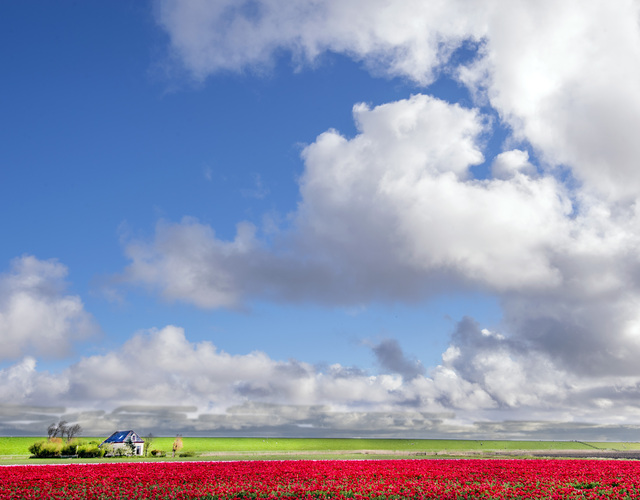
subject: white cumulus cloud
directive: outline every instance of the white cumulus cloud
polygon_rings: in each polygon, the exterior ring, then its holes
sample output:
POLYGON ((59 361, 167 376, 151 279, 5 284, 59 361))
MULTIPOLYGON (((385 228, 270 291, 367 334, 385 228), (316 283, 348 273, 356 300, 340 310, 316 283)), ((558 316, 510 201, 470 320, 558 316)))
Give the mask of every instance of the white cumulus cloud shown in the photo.
POLYGON ((493 161, 495 177, 479 180, 470 175, 470 168, 482 160, 480 135, 489 126, 478 111, 419 94, 411 98, 370 108, 359 104, 353 110, 359 134, 350 139, 331 129, 303 150, 305 169, 300 179, 301 200, 291 218, 291 228, 281 232, 271 245, 261 239, 259 228, 241 223, 234 241, 220 241, 212 229, 192 219, 159 226, 154 242, 130 242, 126 250, 132 261, 126 273, 130 281, 156 287, 166 298, 191 302, 204 307, 238 307, 256 297, 290 301, 310 300, 328 304, 355 305, 375 300, 413 300, 455 289, 479 289, 499 296, 504 310, 504 333, 533 350, 549 356, 560 366, 579 373, 630 374, 635 368, 635 358, 640 352, 638 318, 640 246, 635 205, 617 204, 562 183, 550 173, 534 170, 524 150, 507 150, 493 161))
POLYGON ((284 50, 290 51, 299 63, 311 62, 325 51, 345 53, 365 63, 374 70, 409 76, 423 83, 432 80, 433 68, 443 63, 452 50, 463 40, 482 33, 482 21, 485 17, 486 7, 483 2, 460 0, 445 2, 424 2, 413 0, 400 3, 391 3, 385 0, 336 0, 314 1, 299 0, 215 1, 192 0, 184 2, 173 0, 156 1, 158 22, 169 33, 173 53, 194 77, 201 80, 219 70, 242 70, 248 67, 262 70, 272 65, 274 53, 284 50), (465 12, 467 17, 459 16, 458 12, 465 12))
POLYGON ((210 342, 190 342, 182 328, 172 326, 140 332, 112 352, 86 357, 56 375, 38 371, 34 358, 28 358, 0 371, 0 396, 11 404, 0 405, 0 428, 23 429, 40 433, 52 419, 50 407, 70 421, 79 421, 87 431, 104 433, 119 425, 137 426, 140 432, 191 432, 231 434, 240 430, 247 435, 372 435, 401 436, 408 432, 429 431, 434 435, 519 437, 536 431, 547 437, 554 427, 547 422, 564 422, 569 432, 574 424, 582 433, 586 422, 607 428, 600 435, 611 436, 628 431, 638 410, 638 380, 634 377, 583 378, 557 368, 543 352, 530 356, 514 342, 495 334, 486 336, 471 319, 459 323, 443 362, 426 373, 401 354, 401 346, 391 339, 372 347, 372 354, 384 360, 383 372, 375 375, 336 364, 322 368, 295 360, 277 361, 258 351, 234 356, 219 350, 210 342), (519 427, 505 421, 524 420, 519 427))
MULTIPOLYGON (((465 284, 499 291, 530 287, 552 287, 562 278, 548 256, 551 249, 563 244, 572 231, 572 204, 563 186, 550 176, 531 177, 517 170, 509 179, 474 180, 469 174, 469 168, 483 160, 478 141, 485 124, 479 113, 423 95, 373 108, 356 106, 353 113, 361 133, 349 140, 335 131, 326 132, 304 150, 305 171, 300 181, 301 202, 292 218, 292 230, 283 234, 271 248, 262 243, 251 225, 242 223, 234 241, 220 241, 211 229, 190 218, 178 224, 160 224, 153 242, 131 241, 125 249, 132 262, 127 271, 128 280, 158 287, 166 298, 191 301, 203 307, 225 307, 237 305, 254 296, 267 296, 282 300, 311 300, 356 304, 375 298, 406 298, 465 284)), ((524 154, 513 151, 511 157, 524 154)))
POLYGON ((324 0, 310 3, 304 0, 204 1, 158 0, 158 21, 170 37, 173 55, 199 80, 219 71, 269 66, 276 55, 288 50, 299 62, 312 61, 324 52, 340 52, 365 63, 377 73, 406 76, 421 85, 429 84, 443 68, 452 72, 481 99, 486 99, 512 129, 516 137, 530 142, 550 167, 565 166, 592 190, 614 199, 633 197, 640 186, 640 175, 636 167, 640 144, 633 135, 640 125, 640 66, 634 62, 640 59, 640 6, 637 1, 578 0, 529 2, 518 0, 506 4, 492 0, 432 2, 411 1, 401 2, 349 0, 324 0), (481 47, 474 62, 459 64, 449 56, 469 41, 481 47))
MULTIPOLYGON (((377 106, 356 104, 352 110, 358 134, 350 138, 330 128, 304 148, 299 203, 287 219, 289 226, 262 239, 261 228, 242 222, 233 241, 218 239, 213 229, 192 219, 158 225, 154 241, 129 241, 125 249, 131 261, 125 275, 130 282, 152 287, 168 299, 187 301, 206 308, 239 307, 254 300, 307 301, 344 306, 423 299, 450 290, 476 290, 498 296, 504 313, 503 322, 486 330, 467 318, 457 326, 440 365, 424 372, 418 360, 411 366, 394 343, 379 348, 379 361, 390 373, 373 379, 342 368, 324 373, 300 363, 277 365, 295 375, 297 389, 265 379, 242 379, 230 400, 242 406, 252 400, 265 404, 341 404, 346 412, 360 408, 344 395, 393 410, 411 403, 422 412, 454 411, 494 419, 501 415, 564 420, 589 419, 605 424, 628 421, 636 410, 640 346, 640 241, 638 208, 640 145, 634 135, 640 126, 640 33, 640 4, 636 1, 496 2, 491 0, 442 2, 322 1, 182 2, 158 1, 158 20, 170 36, 173 55, 196 79, 203 80, 218 71, 266 70, 283 51, 289 51, 297 65, 313 63, 325 52, 339 52, 361 62, 378 75, 403 76, 424 87, 423 93, 377 106), (426 86, 444 72, 455 76, 475 97, 472 108, 427 96, 426 86), (485 146, 499 122, 509 135, 493 159, 485 146), (474 178, 473 166, 489 164, 490 176, 474 178), (476 52, 461 62, 453 54, 462 46, 476 52), (601 412, 615 406, 616 417, 601 412)), ((153 390, 171 393, 178 377, 153 390)), ((267 374, 278 364, 262 358, 267 374)))
POLYGON ((74 342, 88 337, 96 332, 97 328, 90 314, 85 311, 82 301, 78 296, 65 294, 65 287, 64 279, 67 274, 67 267, 54 260, 43 261, 31 256, 23 256, 12 261, 11 270, 0 276, 0 342, 3 346, 0 350, 0 359, 11 359, 27 354, 51 357, 60 357, 69 353, 74 342))

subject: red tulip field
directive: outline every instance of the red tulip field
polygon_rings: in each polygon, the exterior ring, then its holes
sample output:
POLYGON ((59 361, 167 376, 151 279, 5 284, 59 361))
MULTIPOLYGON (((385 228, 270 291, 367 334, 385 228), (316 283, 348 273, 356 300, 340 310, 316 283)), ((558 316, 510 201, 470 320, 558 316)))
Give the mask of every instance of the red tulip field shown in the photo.
POLYGON ((379 460, 196 462, 118 463, 10 466, 0 467, 0 499, 235 499, 239 498, 292 499, 476 499, 640 499, 640 462, 605 460, 464 460, 379 460))

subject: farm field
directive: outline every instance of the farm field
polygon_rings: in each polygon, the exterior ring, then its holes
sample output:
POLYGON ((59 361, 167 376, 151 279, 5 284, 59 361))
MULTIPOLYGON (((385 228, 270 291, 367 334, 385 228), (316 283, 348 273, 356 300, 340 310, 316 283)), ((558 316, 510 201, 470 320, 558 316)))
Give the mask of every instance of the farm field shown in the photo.
MULTIPOLYGON (((521 452, 525 453, 546 450, 574 450, 578 451, 609 450, 623 451, 640 450, 640 443, 617 443, 562 441, 529 441, 406 439, 310 439, 288 438, 231 438, 183 437, 183 452, 190 452, 198 457, 215 458, 244 458, 285 458, 289 456, 295 458, 318 455, 324 456, 352 454, 361 458, 366 455, 412 455, 427 454, 432 455, 487 454, 494 452, 521 452)), ((45 437, 0 437, 0 464, 7 460, 28 459, 30 445, 45 437)), ((174 437, 154 437, 150 448, 164 451, 170 456, 174 437)), ((83 441, 102 441, 105 437, 83 437, 83 441)))
POLYGON ((21 466, 0 468, 0 500, 52 498, 78 499, 82 498, 121 499, 158 498, 186 499, 289 498, 315 498, 402 499, 416 498, 452 500, 461 498, 510 499, 560 498, 565 499, 622 499, 637 498, 640 493, 640 462, 633 461, 477 460, 435 460, 295 461, 105 463, 91 465, 71 464, 64 467, 49 465, 39 467, 21 466))

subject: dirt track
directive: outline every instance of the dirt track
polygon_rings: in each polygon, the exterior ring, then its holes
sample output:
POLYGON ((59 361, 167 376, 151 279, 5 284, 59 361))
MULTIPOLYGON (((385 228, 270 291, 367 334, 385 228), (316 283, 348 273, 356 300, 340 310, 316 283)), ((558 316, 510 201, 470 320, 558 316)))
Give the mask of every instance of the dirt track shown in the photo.
POLYGON ((342 455, 378 455, 404 457, 463 458, 507 458, 524 457, 547 458, 566 458, 587 459, 591 458, 633 460, 640 460, 640 450, 625 451, 603 450, 592 449, 594 450, 494 450, 458 452, 454 451, 424 452, 381 450, 334 450, 312 451, 242 452, 216 452, 206 453, 202 456, 273 456, 292 457, 300 455, 333 456, 338 457, 342 455))
POLYGON ((537 457, 564 458, 594 458, 613 459, 636 460, 640 460, 640 450, 630 451, 623 451, 587 450, 571 451, 573 450, 550 450, 548 451, 533 452, 529 455, 537 457))
POLYGON ((481 457, 503 457, 507 458, 512 457, 558 458, 596 459, 640 460, 640 450, 619 451, 613 450, 597 450, 599 449, 587 450, 528 450, 490 451, 477 453, 473 452, 461 453, 460 456, 470 457, 474 456, 481 457))

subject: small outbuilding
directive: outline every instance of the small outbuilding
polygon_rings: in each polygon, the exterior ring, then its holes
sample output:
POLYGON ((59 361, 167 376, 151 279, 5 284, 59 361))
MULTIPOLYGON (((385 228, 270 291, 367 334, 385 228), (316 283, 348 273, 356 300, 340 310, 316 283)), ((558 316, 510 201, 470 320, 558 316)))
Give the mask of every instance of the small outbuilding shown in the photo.
POLYGON ((117 431, 101 443, 100 446, 109 445, 115 450, 120 449, 127 451, 131 450, 134 455, 143 455, 144 445, 144 440, 132 430, 127 430, 123 431, 117 431))

